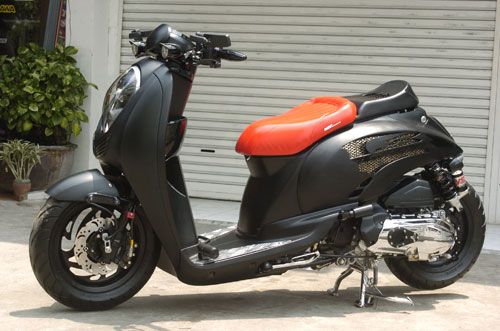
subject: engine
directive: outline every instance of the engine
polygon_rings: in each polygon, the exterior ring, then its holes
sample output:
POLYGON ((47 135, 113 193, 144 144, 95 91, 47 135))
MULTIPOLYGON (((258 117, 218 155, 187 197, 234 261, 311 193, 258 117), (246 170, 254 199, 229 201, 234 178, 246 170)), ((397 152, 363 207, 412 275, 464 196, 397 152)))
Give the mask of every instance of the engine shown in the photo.
POLYGON ((376 243, 366 248, 369 251, 379 256, 398 255, 406 255, 410 261, 435 261, 442 257, 449 257, 447 254, 455 244, 456 234, 455 226, 447 217, 445 211, 442 209, 423 214, 403 214, 397 215, 391 214, 389 218, 384 221, 383 227, 376 243))

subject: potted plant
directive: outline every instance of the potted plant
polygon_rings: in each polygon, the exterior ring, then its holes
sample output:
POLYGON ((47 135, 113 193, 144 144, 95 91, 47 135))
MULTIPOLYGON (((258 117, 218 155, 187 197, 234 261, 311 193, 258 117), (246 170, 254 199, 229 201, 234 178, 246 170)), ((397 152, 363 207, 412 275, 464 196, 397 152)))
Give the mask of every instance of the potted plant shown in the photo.
POLYGON ((1 145, 0 154, 0 160, 3 161, 14 177, 13 186, 13 191, 16 198, 19 201, 26 199, 27 194, 31 188, 31 182, 29 178, 31 172, 34 166, 40 162, 40 151, 39 146, 29 142, 21 140, 11 140, 1 145))
MULTIPOLYGON (((77 49, 71 46, 64 47, 58 44, 54 50, 47 50, 35 44, 29 44, 28 47, 21 47, 15 57, 0 56, 0 126, 0 140, 17 139, 23 139, 40 145, 41 161, 34 169, 31 177, 33 189, 43 189, 59 179, 68 175, 73 163, 75 145, 70 143, 70 138, 80 133, 82 124, 89 119, 81 107, 86 96, 86 89, 90 86, 96 86, 86 81, 76 64, 75 56, 77 49)), ((6 172, 0 172, 0 189, 8 189, 13 178, 6 172)))

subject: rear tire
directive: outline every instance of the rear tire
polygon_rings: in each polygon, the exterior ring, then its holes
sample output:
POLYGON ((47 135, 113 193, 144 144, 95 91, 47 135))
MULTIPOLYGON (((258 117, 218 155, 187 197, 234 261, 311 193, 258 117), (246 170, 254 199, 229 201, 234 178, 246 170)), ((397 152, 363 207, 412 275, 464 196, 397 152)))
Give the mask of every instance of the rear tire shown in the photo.
POLYGON ((77 276, 73 275, 61 257, 61 234, 71 221, 89 206, 82 202, 64 202, 49 198, 39 213, 34 223, 30 238, 29 251, 32 268, 39 283, 49 295, 62 304, 75 309, 88 311, 109 309, 125 301, 137 293, 149 279, 155 268, 159 257, 160 245, 154 233, 142 212, 138 210, 134 222, 140 222, 140 225, 134 225, 134 229, 138 227, 142 241, 137 250, 137 256, 130 268, 121 270, 119 277, 94 283, 81 281, 77 276))
POLYGON ((469 271, 476 261, 481 251, 485 236, 485 218, 483 206, 480 198, 470 184, 469 187, 469 194, 461 199, 463 207, 462 215, 464 224, 466 228, 464 235, 465 241, 455 260, 439 264, 427 262, 411 262, 405 257, 386 258, 385 262, 393 274, 404 283, 414 288, 430 290, 442 288, 452 284, 462 277, 469 271))

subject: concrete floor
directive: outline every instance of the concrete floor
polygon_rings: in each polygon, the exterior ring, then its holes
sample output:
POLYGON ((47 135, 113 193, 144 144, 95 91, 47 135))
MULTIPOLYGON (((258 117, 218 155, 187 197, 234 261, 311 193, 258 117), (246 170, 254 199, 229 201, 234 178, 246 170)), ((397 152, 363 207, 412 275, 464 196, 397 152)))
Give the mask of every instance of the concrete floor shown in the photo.
MULTIPOLYGON (((377 330, 381 329, 404 330, 469 330, 473 329, 496 330, 500 328, 500 254, 483 254, 473 269, 463 280, 445 289, 434 291, 415 291, 405 286, 383 268, 380 278, 380 284, 383 291, 390 295, 409 294, 415 303, 414 307, 379 301, 373 308, 359 309, 352 305, 357 295, 359 276, 353 276, 344 282, 340 297, 330 297, 324 292, 332 284, 341 270, 333 268, 319 272, 307 271, 290 271, 283 275, 206 287, 194 287, 185 285, 158 269, 146 286, 134 298, 110 311, 86 313, 73 311, 53 301, 41 288, 34 277, 29 264, 27 242, 31 225, 37 206, 0 201, 0 278, 2 282, 0 289, 0 329, 5 330, 58 329, 153 330, 201 329, 208 330, 311 330, 352 329, 377 330)), ((198 224, 201 231, 214 227, 206 224, 198 224)))

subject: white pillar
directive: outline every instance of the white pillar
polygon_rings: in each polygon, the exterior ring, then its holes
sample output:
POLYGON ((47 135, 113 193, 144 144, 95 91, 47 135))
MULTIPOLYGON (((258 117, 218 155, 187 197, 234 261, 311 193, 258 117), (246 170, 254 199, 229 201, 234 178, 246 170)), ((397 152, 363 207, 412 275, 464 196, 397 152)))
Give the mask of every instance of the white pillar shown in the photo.
POLYGON ((489 119, 486 173, 485 182, 485 193, 484 200, 486 217, 487 223, 500 224, 500 146, 500 57, 500 0, 497 0, 495 29, 494 46, 491 92, 489 119))
POLYGON ((73 139, 74 143, 78 145, 76 152, 73 172, 100 167, 92 154, 92 137, 101 113, 102 102, 107 89, 118 73, 119 69, 120 44, 121 30, 122 0, 69 0, 67 7, 67 34, 66 43, 76 47, 79 51, 76 57, 80 70, 88 81, 98 85, 98 91, 90 87, 87 92, 87 97, 83 106, 89 118, 89 122, 82 125, 82 131, 79 136, 73 139))

